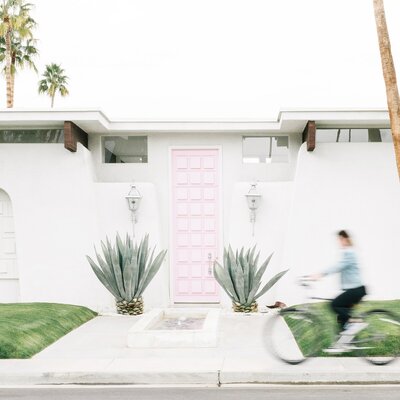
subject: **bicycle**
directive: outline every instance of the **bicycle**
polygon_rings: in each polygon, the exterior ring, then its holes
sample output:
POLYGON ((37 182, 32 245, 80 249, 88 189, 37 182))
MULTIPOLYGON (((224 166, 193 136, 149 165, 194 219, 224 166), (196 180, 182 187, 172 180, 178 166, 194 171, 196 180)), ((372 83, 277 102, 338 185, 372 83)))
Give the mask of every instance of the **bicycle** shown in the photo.
MULTIPOLYGON (((275 357, 289 364, 294 365, 300 364, 309 358, 323 355, 332 342, 323 337, 319 328, 322 324, 319 314, 312 305, 306 301, 303 305, 284 308, 278 311, 266 324, 263 336, 270 351, 275 357)), ((346 342, 343 349, 338 355, 353 355, 364 358, 369 362, 375 365, 385 365, 396 359, 400 354, 400 317, 389 311, 377 308, 353 315, 351 319, 358 319, 360 329, 352 336, 344 332, 340 334, 339 341, 346 342)), ((309 296, 307 292, 312 286, 311 281, 305 277, 301 277, 298 282, 300 286, 304 288, 307 294, 305 299, 312 300, 323 300, 328 301, 332 299, 309 296)))

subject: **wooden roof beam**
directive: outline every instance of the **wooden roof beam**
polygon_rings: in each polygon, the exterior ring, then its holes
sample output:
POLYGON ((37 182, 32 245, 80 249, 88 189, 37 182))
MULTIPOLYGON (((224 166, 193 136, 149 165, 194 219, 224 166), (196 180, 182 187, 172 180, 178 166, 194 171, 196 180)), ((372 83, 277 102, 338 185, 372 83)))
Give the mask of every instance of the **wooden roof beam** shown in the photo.
POLYGON ((308 121, 302 134, 302 139, 303 143, 307 141, 307 151, 314 151, 316 144, 316 126, 315 121, 308 121))
POLYGON ((77 143, 79 142, 88 149, 88 134, 74 123, 71 121, 64 121, 64 147, 68 150, 72 152, 77 152, 77 143))

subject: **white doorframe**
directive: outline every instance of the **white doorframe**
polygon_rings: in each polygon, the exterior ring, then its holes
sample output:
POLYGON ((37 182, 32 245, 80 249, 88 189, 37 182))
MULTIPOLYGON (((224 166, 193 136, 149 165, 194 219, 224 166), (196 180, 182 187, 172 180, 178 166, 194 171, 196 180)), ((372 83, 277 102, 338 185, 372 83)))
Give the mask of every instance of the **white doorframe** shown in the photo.
MULTIPOLYGON (((168 197, 169 201, 168 208, 169 216, 168 220, 169 226, 168 231, 169 237, 168 241, 170 250, 168 259, 169 261, 169 301, 170 305, 181 304, 186 304, 184 303, 175 303, 174 299, 173 280, 174 276, 173 265, 173 255, 172 251, 173 247, 173 218, 172 207, 173 203, 172 182, 172 154, 173 150, 211 150, 209 149, 218 150, 219 164, 219 189, 218 187, 219 199, 218 205, 220 211, 219 215, 218 250, 218 259, 222 261, 223 257, 223 250, 224 244, 223 240, 224 236, 223 234, 224 230, 223 221, 223 150, 222 145, 214 145, 210 146, 204 145, 195 145, 197 146, 189 145, 188 146, 182 145, 177 145, 175 146, 169 146, 168 151, 168 183, 169 190, 168 197)), ((204 303, 207 304, 221 304, 221 294, 218 303, 204 303)), ((199 305, 203 303, 195 303, 199 305)), ((220 287, 220 294, 222 289, 220 287)))
POLYGON ((12 302, 19 301, 20 297, 19 281, 16 246, 15 223, 13 212, 12 202, 10 197, 7 192, 0 188, 0 286, 0 301, 5 302, 12 302))

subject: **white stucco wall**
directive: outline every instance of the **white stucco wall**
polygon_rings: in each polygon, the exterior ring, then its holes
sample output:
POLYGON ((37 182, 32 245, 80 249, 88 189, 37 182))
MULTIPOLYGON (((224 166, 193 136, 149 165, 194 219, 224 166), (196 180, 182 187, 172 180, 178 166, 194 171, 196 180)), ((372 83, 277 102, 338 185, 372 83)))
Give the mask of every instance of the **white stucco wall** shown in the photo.
POLYGON ((103 290, 93 277, 82 257, 91 247, 95 233, 95 215, 92 211, 94 202, 90 152, 80 146, 78 153, 70 153, 60 144, 1 144, 0 149, 1 166, 0 171, 0 187, 9 194, 13 205, 14 213, 21 301, 48 301, 88 305, 94 308, 102 302, 103 290))
MULTIPOLYGON (((77 153, 71 153, 59 144, 0 144, 0 187, 8 193, 12 201, 14 211, 19 281, 0 280, 1 295, 0 302, 24 301, 45 301, 85 305, 97 311, 112 311, 114 305, 113 298, 98 281, 86 260, 85 255, 94 256, 93 246, 107 235, 113 239, 117 231, 123 235, 127 232, 132 233, 131 220, 125 197, 130 190, 130 183, 95 183, 91 152, 79 144, 77 153)), ((149 232, 151 245, 161 249, 160 240, 159 210, 154 184, 136 182, 138 188, 144 197, 139 212, 135 232, 137 240, 149 232)), ((160 272, 150 285, 145 293, 145 307, 167 305, 169 297, 169 274, 165 261, 160 272)))
MULTIPOLYGON (((399 280, 400 276, 400 253, 398 249, 398 241, 400 237, 400 186, 396 168, 392 143, 338 143, 326 144, 318 143, 314 152, 307 152, 303 145, 300 151, 294 186, 293 199, 285 248, 284 263, 291 268, 287 286, 279 286, 279 297, 287 303, 295 303, 303 300, 298 290, 293 290, 294 277, 320 271, 336 262, 337 254, 336 231, 347 228, 353 235, 363 272, 363 276, 371 298, 400 298, 399 280)), ((320 295, 331 296, 338 292, 339 285, 337 276, 326 279, 318 285, 315 294, 320 295)))
POLYGON ((19 279, 4 279, 0 280, 0 303, 7 303, 11 302, 12 303, 21 301, 20 300, 20 290, 19 279))
MULTIPOLYGON (((102 162, 102 149, 100 136, 91 135, 89 143, 93 156, 95 171, 99 182, 140 181, 153 183, 159 204, 160 216, 160 235, 161 245, 164 249, 169 247, 170 201, 170 161, 169 156, 172 147, 217 147, 221 150, 222 214, 223 226, 221 236, 221 252, 222 244, 235 243, 236 238, 240 239, 242 223, 248 226, 248 231, 251 236, 247 205, 243 206, 244 192, 248 191, 249 183, 259 181, 261 187, 265 182, 269 182, 264 201, 273 203, 273 212, 260 209, 260 224, 257 223, 256 232, 262 224, 269 220, 268 224, 257 233, 261 243, 265 235, 269 236, 268 245, 259 246, 267 253, 273 248, 277 251, 271 263, 271 267, 266 277, 270 277, 275 270, 280 270, 277 265, 281 256, 279 251, 282 241, 283 222, 287 216, 289 198, 288 191, 294 175, 298 149, 301 143, 301 135, 289 135, 289 162, 285 163, 259 164, 243 164, 242 137, 255 135, 250 132, 233 132, 229 133, 217 132, 180 133, 166 132, 145 132, 137 135, 148 135, 148 164, 106 164, 102 162), (278 204, 280 197, 285 198, 284 203, 278 204), (237 183, 242 181, 249 182, 241 185, 237 183), (279 227, 270 221, 279 222, 279 227)), ((271 291, 262 302, 273 300, 275 292, 271 291)), ((226 306, 230 306, 229 300, 222 294, 221 301, 226 306)), ((165 268, 169 271, 169 257, 165 268)), ((239 246, 243 243, 238 239, 239 246)), ((166 277, 168 284, 170 278, 166 277)))
MULTIPOLYGON (((130 189, 130 183, 95 183, 94 187, 97 204, 98 235, 96 239, 96 245, 101 254, 99 241, 104 240, 107 235, 113 241, 115 237, 117 231, 123 239, 128 232, 132 237, 132 227, 131 214, 127 206, 127 202, 125 198, 130 189)), ((159 208, 159 204, 157 200, 155 187, 152 183, 134 182, 143 197, 138 212, 138 219, 135 225, 135 240, 139 242, 148 232, 149 236, 149 242, 151 247, 156 246, 156 252, 166 248, 161 246, 160 233, 159 208)), ((158 274, 157 274, 144 293, 145 308, 165 306, 169 304, 169 271, 166 257, 158 274)), ((114 302, 111 294, 108 295, 110 307, 112 309, 114 302)), ((95 256, 93 249, 89 254, 95 256)))
MULTIPOLYGON (((244 164, 242 158, 242 139, 243 135, 251 136, 255 133, 247 132, 233 132, 229 133, 219 132, 176 133, 172 132, 143 132, 136 135, 148 135, 148 164, 106 164, 102 162, 101 135, 89 135, 89 146, 93 155, 94 167, 99 182, 148 182, 154 184, 160 212, 160 234, 162 248, 169 248, 170 201, 170 165, 169 155, 172 147, 209 147, 215 146, 221 149, 222 166, 222 207, 223 229, 222 236, 223 242, 227 244, 231 230, 231 224, 236 218, 231 216, 231 207, 232 195, 235 189, 235 184, 242 181, 248 182, 289 181, 293 179, 297 157, 298 149, 301 143, 301 135, 290 135, 289 148, 289 163, 255 164, 244 164)), ((283 131, 280 135, 286 135, 283 131)))
MULTIPOLYGON (((283 260, 283 247, 287 229, 289 212, 292 198, 292 182, 262 182, 257 185, 257 190, 262 196, 259 208, 256 213, 256 218, 254 236, 252 236, 252 225, 250 222, 250 216, 245 195, 249 190, 251 182, 242 182, 235 185, 231 199, 229 236, 225 243, 231 245, 234 250, 243 246, 246 248, 256 245, 260 252, 260 261, 259 265, 272 253, 274 253, 263 279, 265 283, 277 273, 286 269, 283 260)), ((287 277, 283 277, 275 286, 258 300, 259 305, 273 304, 280 299, 276 297, 276 287, 281 286, 287 287, 287 277)), ((232 303, 224 293, 223 302, 225 306, 229 307, 232 303)))
MULTIPOLYGON (((236 248, 257 243, 263 259, 274 250, 275 254, 265 276, 266 280, 282 269, 290 268, 290 273, 259 301, 261 306, 279 300, 288 304, 302 300, 294 284, 294 277, 317 271, 333 262, 336 254, 335 231, 345 228, 354 233, 366 282, 373 298, 399 298, 398 284, 400 259, 395 246, 400 235, 400 187, 396 172, 392 144, 378 143, 350 143, 317 144, 316 150, 310 153, 301 148, 294 183, 292 180, 299 135, 291 139, 291 164, 242 164, 241 134, 169 134, 149 135, 149 164, 127 164, 107 165, 101 163, 100 137, 91 138, 91 152, 79 145, 77 153, 70 153, 59 144, 0 144, 0 187, 10 195, 14 210, 21 301, 51 301, 86 305, 98 311, 112 310, 113 300, 94 275, 85 258, 86 254, 94 256, 93 246, 107 235, 114 237, 116 231, 123 233, 132 231, 125 197, 134 179, 143 196, 136 227, 137 239, 148 231, 152 244, 161 249, 169 247, 170 186, 169 173, 169 151, 171 146, 220 146, 222 152, 223 242, 236 248), (257 215, 254 239, 252 235, 245 195, 254 180, 260 180, 258 187, 263 196, 257 215)), ((170 302, 169 256, 145 294, 146 307, 165 306, 170 302)), ((337 283, 333 277, 320 285, 320 292, 330 295, 337 291, 337 283)), ((7 287, 0 301, 14 301, 15 288, 7 287)), ((229 300, 223 295, 223 305, 230 306, 229 300)))

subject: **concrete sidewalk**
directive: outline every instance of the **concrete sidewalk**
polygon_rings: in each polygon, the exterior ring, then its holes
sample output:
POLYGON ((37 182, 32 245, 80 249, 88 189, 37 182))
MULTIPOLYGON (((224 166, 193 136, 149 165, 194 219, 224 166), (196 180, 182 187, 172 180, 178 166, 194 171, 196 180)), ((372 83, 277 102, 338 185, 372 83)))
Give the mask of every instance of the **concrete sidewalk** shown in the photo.
POLYGON ((267 351, 262 336, 263 328, 269 319, 269 314, 240 315, 223 311, 220 322, 218 348, 148 349, 132 349, 126 347, 126 339, 128 331, 141 317, 102 316, 90 321, 53 344, 30 360, 0 360, 0 385, 66 384, 197 384, 216 385, 238 383, 353 383, 359 382, 400 383, 400 364, 399 360, 387 366, 373 366, 360 359, 352 358, 322 358, 309 360, 300 366, 291 366, 274 359, 267 351))

